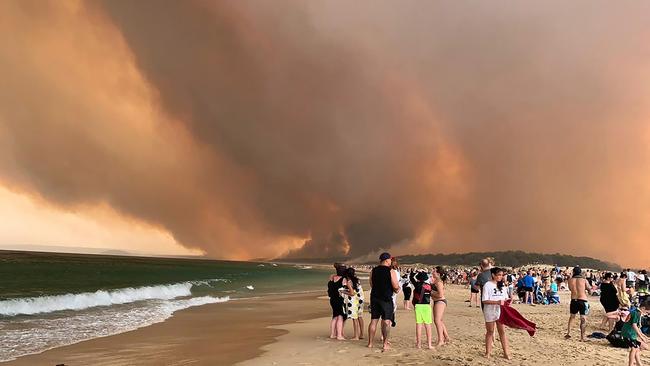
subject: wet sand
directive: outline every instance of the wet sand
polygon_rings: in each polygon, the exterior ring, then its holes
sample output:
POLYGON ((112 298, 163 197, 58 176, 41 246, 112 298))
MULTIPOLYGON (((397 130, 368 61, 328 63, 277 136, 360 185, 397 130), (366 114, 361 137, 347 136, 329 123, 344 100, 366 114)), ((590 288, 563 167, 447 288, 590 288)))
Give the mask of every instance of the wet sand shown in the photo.
POLYGON ((320 303, 315 297, 321 293, 275 296, 263 298, 231 301, 226 303, 205 305, 180 311, 167 321, 129 332, 107 337, 95 339, 47 351, 40 354, 21 357, 16 360, 0 364, 4 366, 64 365, 69 366, 112 365, 229 365, 258 356, 263 352, 260 347, 273 342, 288 331, 273 326, 295 322, 297 320, 327 316, 331 311, 326 307, 313 305, 320 303))
MULTIPOLYGON (((492 360, 484 359, 484 324, 481 311, 465 302, 469 291, 460 286, 451 286, 447 289, 449 306, 444 319, 453 342, 433 350, 419 350, 414 347, 414 317, 412 311, 403 310, 401 304, 397 316, 397 327, 392 330, 391 341, 393 349, 384 353, 378 348, 368 349, 365 341, 338 341, 329 339, 329 304, 322 292, 305 295, 291 295, 236 301, 187 309, 177 313, 168 321, 123 334, 92 340, 3 363, 2 366, 51 365, 225 365, 238 364, 242 366, 277 365, 329 365, 333 364, 382 365, 549 365, 625 365, 627 361, 627 349, 612 348, 606 340, 591 340, 585 343, 578 341, 579 331, 577 321, 574 326, 572 340, 563 340, 568 316, 568 293, 562 293, 562 304, 543 306, 514 305, 520 312, 538 325, 538 333, 532 339, 525 331, 508 329, 512 360, 503 360, 500 344, 496 343, 492 360)), ((598 328, 603 312, 595 296, 591 299, 592 311, 588 323, 588 334, 595 331, 606 332, 598 328)), ((346 335, 352 335, 351 323, 346 323, 346 335)), ((645 363, 650 363, 649 352, 642 355, 645 363)), ((366 328, 370 317, 366 312, 366 328)))

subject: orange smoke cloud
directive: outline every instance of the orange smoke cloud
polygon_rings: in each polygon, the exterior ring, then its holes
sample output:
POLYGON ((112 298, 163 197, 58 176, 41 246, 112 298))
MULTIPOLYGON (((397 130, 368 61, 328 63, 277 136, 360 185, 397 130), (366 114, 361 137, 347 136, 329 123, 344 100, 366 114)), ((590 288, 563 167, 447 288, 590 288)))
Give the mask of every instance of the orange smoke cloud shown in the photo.
POLYGON ((20 2, 0 3, 0 68, 5 76, 0 96, 0 181, 66 210, 83 205, 107 205, 126 219, 143 222, 170 233, 177 242, 219 258, 340 255, 361 256, 381 248, 420 252, 516 249, 588 255, 639 265, 650 259, 644 241, 649 235, 650 176, 647 121, 650 111, 647 88, 650 78, 647 3, 612 7, 603 2, 585 7, 565 4, 472 4, 408 2, 396 9, 390 2, 240 2, 234 3, 125 1, 81 2, 20 2))

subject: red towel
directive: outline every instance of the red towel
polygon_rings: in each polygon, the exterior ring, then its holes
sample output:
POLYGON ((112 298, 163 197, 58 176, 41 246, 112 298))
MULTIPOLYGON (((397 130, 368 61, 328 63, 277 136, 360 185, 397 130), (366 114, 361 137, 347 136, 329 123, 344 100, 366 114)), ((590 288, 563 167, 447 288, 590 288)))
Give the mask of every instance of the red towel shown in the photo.
POLYGON ((531 322, 526 319, 515 309, 510 306, 509 302, 505 305, 500 305, 501 312, 500 317, 498 321, 504 325, 511 328, 519 329, 523 329, 527 331, 531 337, 535 335, 536 329, 536 324, 531 322))

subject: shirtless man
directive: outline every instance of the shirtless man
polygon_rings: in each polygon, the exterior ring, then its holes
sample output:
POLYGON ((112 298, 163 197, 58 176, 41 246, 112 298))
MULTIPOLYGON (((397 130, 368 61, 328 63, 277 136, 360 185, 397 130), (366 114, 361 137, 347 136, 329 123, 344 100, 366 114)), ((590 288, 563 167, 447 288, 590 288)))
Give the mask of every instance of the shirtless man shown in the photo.
POLYGON ((568 281, 568 286, 571 293, 570 314, 568 325, 567 334, 565 335, 565 339, 570 339, 571 326, 576 314, 580 313, 580 323, 581 341, 586 341, 585 335, 586 327, 586 318, 589 312, 589 304, 586 292, 587 286, 587 281, 582 276, 580 267, 573 267, 573 276, 568 281))

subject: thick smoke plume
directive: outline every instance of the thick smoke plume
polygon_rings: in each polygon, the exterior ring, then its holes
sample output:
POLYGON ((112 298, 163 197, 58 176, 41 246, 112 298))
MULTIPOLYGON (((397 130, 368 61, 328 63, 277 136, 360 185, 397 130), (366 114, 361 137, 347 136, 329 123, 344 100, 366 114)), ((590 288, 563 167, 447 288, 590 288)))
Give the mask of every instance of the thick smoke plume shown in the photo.
POLYGON ((166 229, 184 246, 203 249, 211 257, 236 258, 288 255, 298 257, 364 255, 382 248, 411 252, 517 249, 590 255, 637 264, 649 257, 636 255, 650 234, 650 147, 650 60, 650 6, 646 3, 573 2, 461 4, 454 2, 334 2, 303 2, 103 1, 90 3, 17 1, 0 3, 0 67, 4 82, 0 92, 0 178, 3 184, 66 209, 106 203, 122 215, 166 229))

